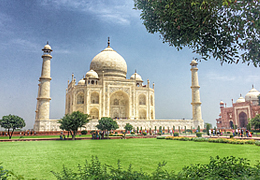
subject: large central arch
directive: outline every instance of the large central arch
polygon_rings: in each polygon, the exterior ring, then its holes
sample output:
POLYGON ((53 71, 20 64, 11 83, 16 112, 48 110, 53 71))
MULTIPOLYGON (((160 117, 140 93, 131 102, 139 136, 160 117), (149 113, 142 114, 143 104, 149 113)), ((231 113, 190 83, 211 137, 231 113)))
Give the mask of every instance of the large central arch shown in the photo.
POLYGON ((115 91, 110 97, 110 117, 114 119, 118 118, 121 119, 128 119, 129 117, 129 98, 127 94, 125 92, 121 91, 115 91))
POLYGON ((247 114, 243 112, 242 111, 239 115, 239 119, 240 127, 246 127, 246 126, 248 123, 247 118, 247 114))

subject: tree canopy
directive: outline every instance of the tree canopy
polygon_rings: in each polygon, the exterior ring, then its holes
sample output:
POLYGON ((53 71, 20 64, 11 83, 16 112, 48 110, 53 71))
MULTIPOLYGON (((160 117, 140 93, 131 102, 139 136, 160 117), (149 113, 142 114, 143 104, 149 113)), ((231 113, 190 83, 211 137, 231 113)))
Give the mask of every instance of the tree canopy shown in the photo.
POLYGON ((119 127, 116 121, 115 121, 111 118, 107 117, 103 117, 98 121, 98 125, 95 126, 100 130, 105 131, 105 130, 109 131, 118 129, 119 127))
POLYGON ((250 124, 256 129, 259 129, 260 127, 260 114, 257 115, 253 118, 250 120, 250 124))
POLYGON ((3 116, 1 120, 0 121, 0 126, 8 130, 8 135, 10 140, 12 136, 15 129, 17 129, 25 127, 25 125, 26 125, 24 120, 22 120, 24 119, 18 116, 9 114, 8 116, 3 116))
POLYGON ((85 124, 89 122, 90 118, 90 115, 82 113, 83 112, 77 111, 75 111, 70 114, 67 114, 57 122, 61 124, 60 126, 60 129, 65 130, 70 132, 72 136, 72 140, 75 140, 75 137, 77 134, 78 129, 82 127, 85 127, 85 124))
POLYGON ((149 33, 160 33, 163 42, 175 47, 179 50, 185 47, 189 47, 196 53, 200 55, 202 59, 206 60, 213 56, 216 60, 220 60, 222 65, 224 62, 231 63, 236 63, 241 62, 249 64, 252 63, 255 67, 260 66, 260 4, 259 0, 134 0, 135 4, 135 9, 142 10, 140 15, 146 28, 149 33))

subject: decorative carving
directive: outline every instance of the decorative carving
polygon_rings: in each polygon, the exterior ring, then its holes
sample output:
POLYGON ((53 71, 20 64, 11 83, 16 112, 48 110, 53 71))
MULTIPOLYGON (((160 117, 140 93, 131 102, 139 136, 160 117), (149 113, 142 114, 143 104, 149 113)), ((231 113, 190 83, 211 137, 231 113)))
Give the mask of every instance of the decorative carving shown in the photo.
POLYGON ((109 90, 109 94, 110 94, 117 91, 122 91, 128 94, 129 96, 130 94, 130 88, 118 87, 110 87, 109 90))

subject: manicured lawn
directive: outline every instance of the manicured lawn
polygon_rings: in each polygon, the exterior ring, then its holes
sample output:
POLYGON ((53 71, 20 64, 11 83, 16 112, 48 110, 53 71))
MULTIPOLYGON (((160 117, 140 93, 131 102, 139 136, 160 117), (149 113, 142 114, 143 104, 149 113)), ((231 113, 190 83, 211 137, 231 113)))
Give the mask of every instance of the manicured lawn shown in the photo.
POLYGON ((246 158, 251 160, 251 164, 256 164, 256 160, 260 160, 259 154, 260 150, 260 146, 250 145, 239 145, 216 143, 167 140, 146 139, 120 139, 116 140, 89 140, 67 141, 48 141, 8 142, 0 142, 0 162, 3 162, 4 169, 12 170, 17 174, 25 175, 26 178, 33 177, 41 179, 54 179, 54 177, 50 171, 60 172, 63 165, 76 170, 78 164, 83 165, 86 159, 91 160, 92 155, 97 156, 102 163, 104 163, 115 166, 117 165, 117 160, 120 159, 123 168, 127 168, 130 162, 135 170, 142 168, 143 171, 148 172, 154 171, 158 163, 163 161, 167 161, 166 169, 171 170, 180 171, 183 166, 198 163, 208 163, 210 155, 214 157, 218 155, 221 157, 226 156, 233 156, 246 158))
MULTIPOLYGON (((12 136, 11 140, 12 139, 18 139, 23 138, 21 139, 30 138, 60 138, 60 135, 53 135, 39 136, 35 135, 37 136, 31 135, 29 136, 21 136, 23 137, 17 136, 12 136)), ((75 137, 91 137, 91 135, 80 135, 82 136, 78 135, 75 137)), ((9 137, 7 136, 0 136, 0 139, 9 139, 9 137)), ((67 138, 67 135, 66 136, 67 138)), ((71 139, 71 136, 70 137, 71 139)))

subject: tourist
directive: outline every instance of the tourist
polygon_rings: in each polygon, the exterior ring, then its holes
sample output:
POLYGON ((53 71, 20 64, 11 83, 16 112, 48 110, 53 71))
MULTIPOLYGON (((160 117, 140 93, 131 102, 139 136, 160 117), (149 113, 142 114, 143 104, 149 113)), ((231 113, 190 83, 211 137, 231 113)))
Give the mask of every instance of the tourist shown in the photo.
POLYGON ((220 133, 218 129, 217 131, 217 135, 219 138, 220 133))
POLYGON ((246 136, 249 137, 248 132, 248 130, 246 130, 246 136))
POLYGON ((215 136, 215 129, 213 129, 213 136, 215 136))
POLYGON ((211 130, 209 128, 209 135, 211 138, 211 130))
POLYGON ((172 130, 170 130, 170 133, 172 137, 172 130))
POLYGON ((241 137, 243 137, 243 129, 241 129, 241 137))
POLYGON ((238 129, 236 129, 236 137, 238 134, 238 129))
POLYGON ((232 129, 233 137, 235 136, 235 131, 233 130, 232 129))

